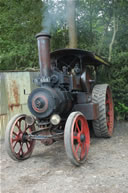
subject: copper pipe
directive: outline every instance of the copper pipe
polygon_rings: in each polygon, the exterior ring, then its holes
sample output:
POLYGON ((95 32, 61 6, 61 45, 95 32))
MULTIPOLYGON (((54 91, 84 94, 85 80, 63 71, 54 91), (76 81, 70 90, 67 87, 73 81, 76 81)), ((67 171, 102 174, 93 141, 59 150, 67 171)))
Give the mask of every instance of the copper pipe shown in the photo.
POLYGON ((49 34, 43 33, 42 32, 36 35, 38 47, 39 58, 40 72, 41 76, 49 77, 50 75, 51 68, 50 59, 50 40, 51 36, 49 34))

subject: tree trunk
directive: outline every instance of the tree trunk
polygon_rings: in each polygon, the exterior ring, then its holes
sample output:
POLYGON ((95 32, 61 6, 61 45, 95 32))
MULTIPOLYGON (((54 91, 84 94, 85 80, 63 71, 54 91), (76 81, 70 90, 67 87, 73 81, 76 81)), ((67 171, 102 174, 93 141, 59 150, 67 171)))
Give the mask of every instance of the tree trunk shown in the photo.
POLYGON ((67 21, 69 29, 69 48, 76 48, 77 46, 77 34, 76 30, 75 15, 75 0, 67 0, 67 21))
POLYGON ((92 27, 93 14, 93 10, 92 6, 93 8, 92 4, 92 0, 90 0, 89 3, 89 13, 90 17, 89 15, 90 19, 89 18, 90 22, 90 42, 92 47, 93 41, 93 35, 92 30, 93 32, 92 27))
MULTIPOLYGON (((111 42, 109 46, 109 55, 108 60, 110 63, 111 59, 112 53, 112 48, 115 40, 116 34, 118 30, 118 25, 116 19, 115 11, 115 7, 114 7, 113 12, 113 26, 114 30, 113 28, 113 33, 111 42)), ((114 2, 114 6, 115 6, 115 0, 114 2)))
POLYGON ((110 17, 108 22, 105 24, 104 25, 104 30, 102 34, 101 38, 99 42, 99 47, 97 53, 99 55, 100 55, 103 48, 104 40, 105 40, 108 29, 108 27, 110 23, 111 17, 110 17))

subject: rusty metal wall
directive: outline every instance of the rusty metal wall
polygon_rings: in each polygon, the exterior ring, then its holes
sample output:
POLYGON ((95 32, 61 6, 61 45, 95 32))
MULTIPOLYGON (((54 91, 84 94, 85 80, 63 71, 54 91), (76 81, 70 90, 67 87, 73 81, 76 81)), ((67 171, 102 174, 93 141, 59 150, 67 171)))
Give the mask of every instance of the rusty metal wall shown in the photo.
POLYGON ((31 114, 30 113, 27 106, 27 101, 29 93, 36 87, 34 83, 33 84, 33 79, 38 76, 39 73, 37 72, 0 72, 0 138, 4 138, 5 129, 9 121, 14 115, 22 113, 29 114, 31 114))

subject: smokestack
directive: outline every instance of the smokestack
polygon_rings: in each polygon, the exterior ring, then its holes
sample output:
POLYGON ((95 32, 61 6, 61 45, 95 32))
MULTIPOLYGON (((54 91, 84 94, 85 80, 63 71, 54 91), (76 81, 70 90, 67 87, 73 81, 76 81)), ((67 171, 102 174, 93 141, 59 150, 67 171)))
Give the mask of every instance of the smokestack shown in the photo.
POLYGON ((42 32, 36 35, 38 47, 39 61, 40 68, 40 72, 41 76, 49 77, 50 75, 51 68, 50 59, 50 40, 51 36, 49 34, 43 33, 42 32))

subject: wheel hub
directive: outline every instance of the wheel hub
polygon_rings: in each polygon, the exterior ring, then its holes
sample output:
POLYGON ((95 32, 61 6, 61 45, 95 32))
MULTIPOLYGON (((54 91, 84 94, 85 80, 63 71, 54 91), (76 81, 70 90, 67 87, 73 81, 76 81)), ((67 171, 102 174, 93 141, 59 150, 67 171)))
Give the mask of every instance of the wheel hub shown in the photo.
POLYGON ((29 141, 27 139, 28 134, 26 132, 24 133, 23 133, 22 137, 22 141, 25 142, 29 141))
POLYGON ((81 142, 84 142, 85 140, 85 135, 83 134, 81 134, 80 139, 81 142))

